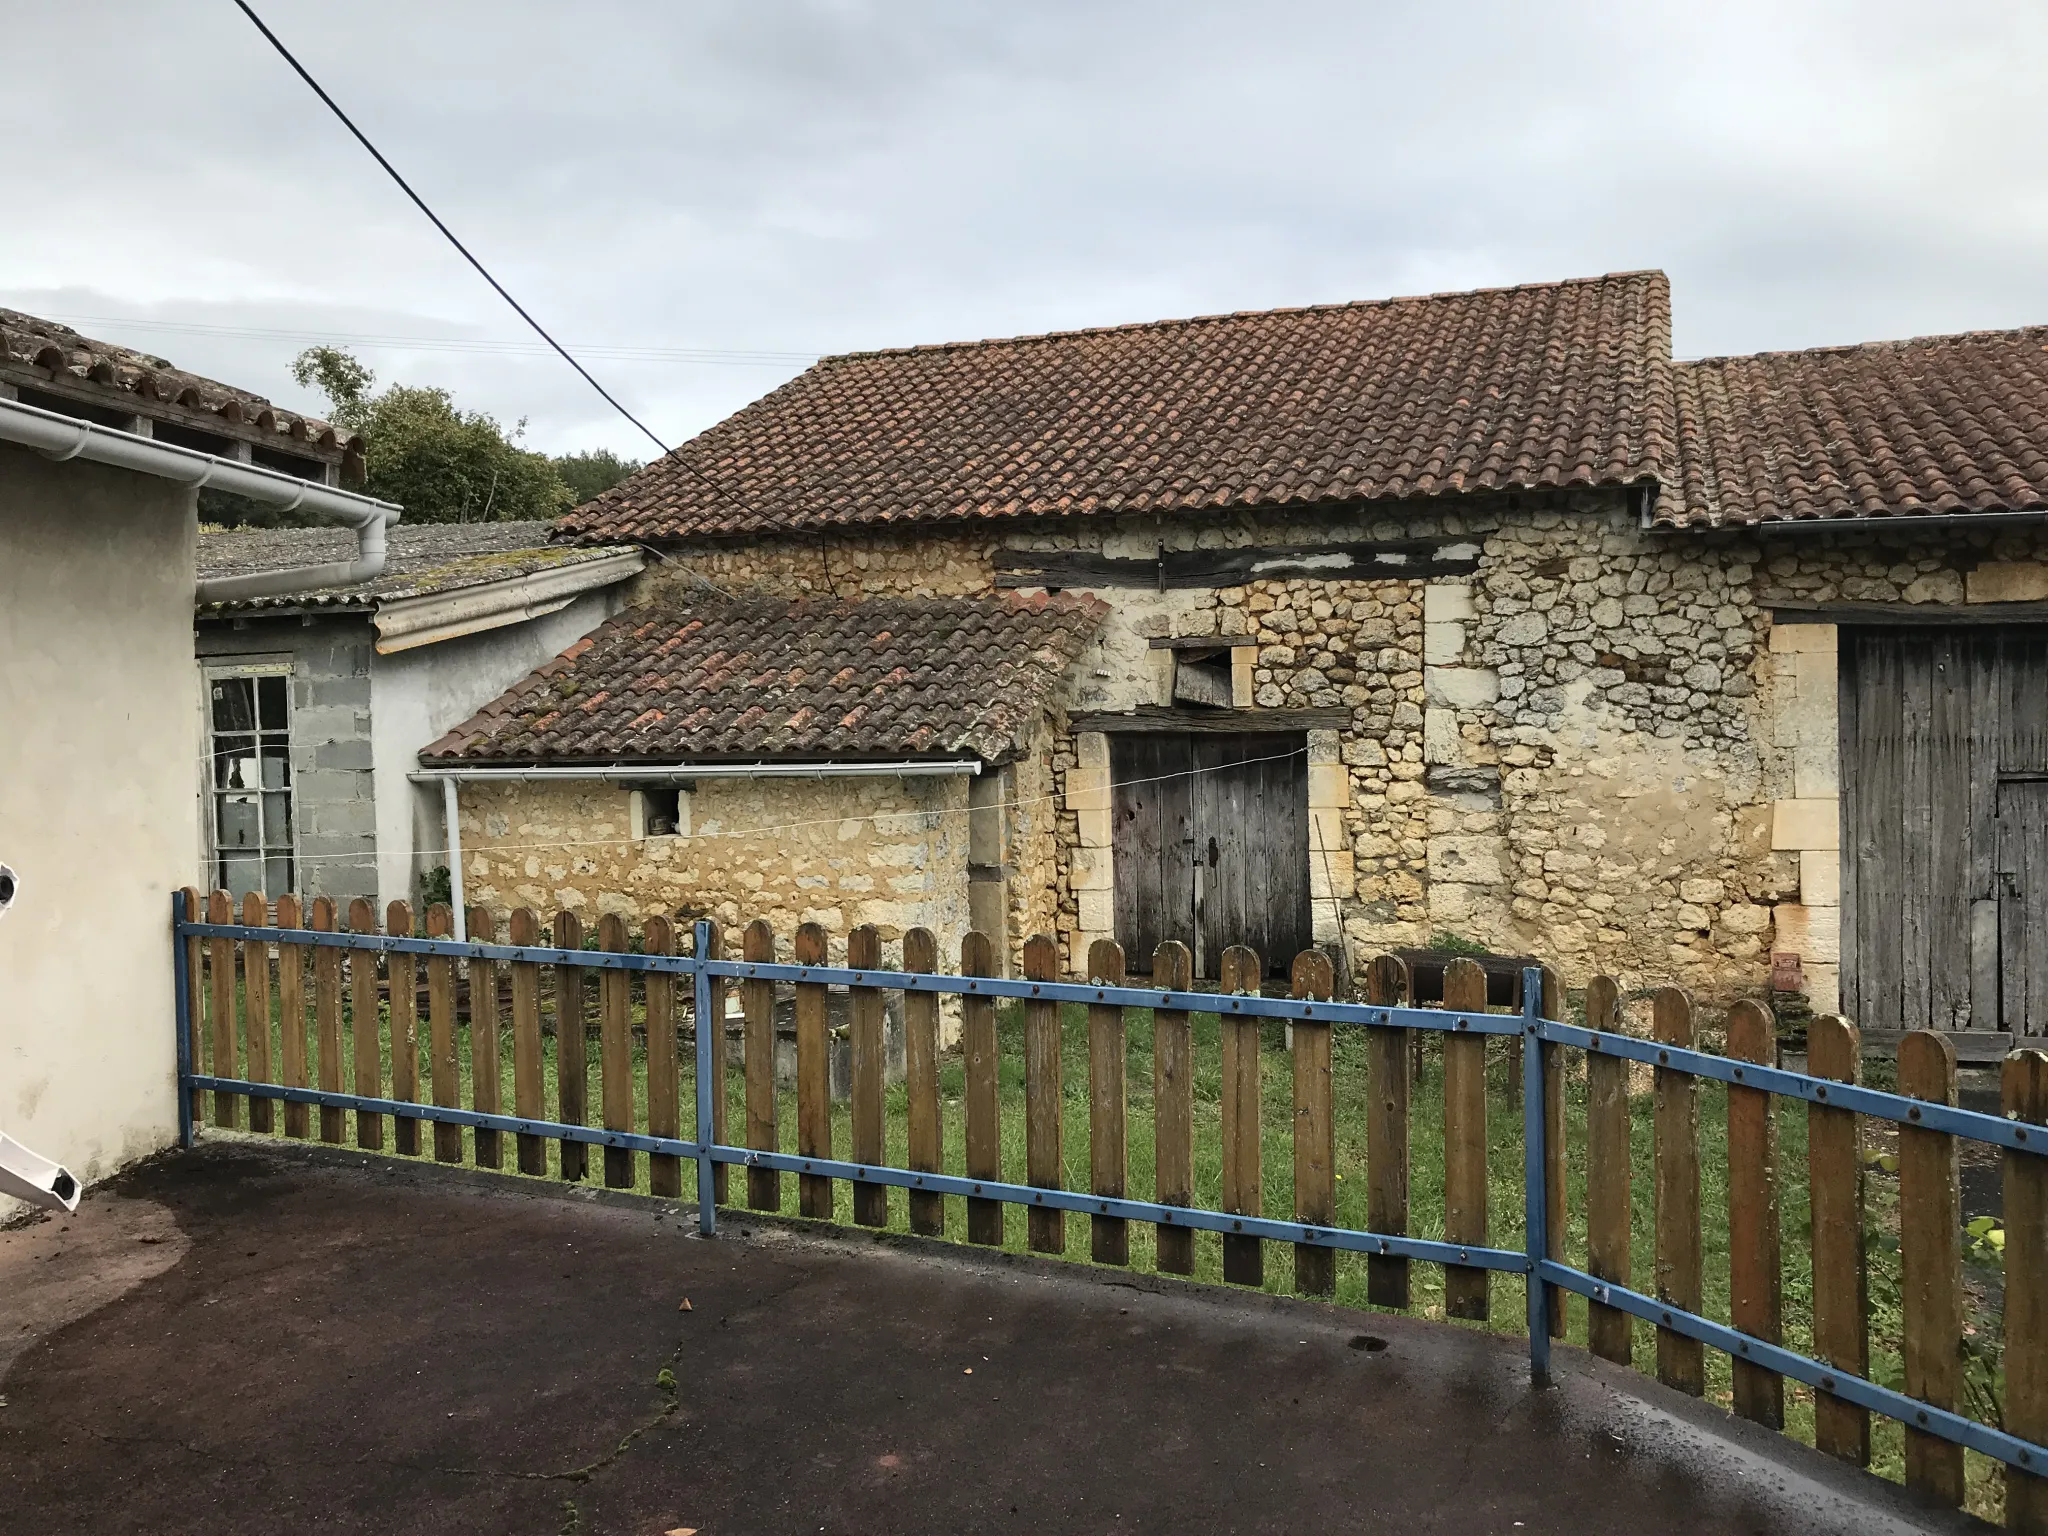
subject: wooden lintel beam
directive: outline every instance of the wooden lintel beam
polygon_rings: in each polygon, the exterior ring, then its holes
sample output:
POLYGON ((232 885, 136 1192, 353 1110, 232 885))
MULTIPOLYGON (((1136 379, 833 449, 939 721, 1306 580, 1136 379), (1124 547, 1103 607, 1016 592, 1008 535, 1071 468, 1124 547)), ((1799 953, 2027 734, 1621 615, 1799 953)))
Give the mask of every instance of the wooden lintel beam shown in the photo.
POLYGON ((1088 551, 1002 550, 994 556, 995 583, 1001 587, 1201 589, 1239 586, 1263 579, 1404 580, 1471 574, 1478 569, 1479 539, 1449 537, 1345 544, 1180 551, 1164 551, 1153 559, 1112 558, 1088 551))

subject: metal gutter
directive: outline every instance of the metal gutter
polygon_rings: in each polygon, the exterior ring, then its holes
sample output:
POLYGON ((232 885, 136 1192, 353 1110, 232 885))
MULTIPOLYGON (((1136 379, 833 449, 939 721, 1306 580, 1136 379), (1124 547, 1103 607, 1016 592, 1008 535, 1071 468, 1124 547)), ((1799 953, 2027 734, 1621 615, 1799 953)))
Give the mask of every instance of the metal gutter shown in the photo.
POLYGON ((559 610, 582 594, 629 578, 644 569, 645 557, 637 548, 600 557, 570 562, 511 577, 416 596, 380 599, 375 609, 376 651, 389 654, 519 622, 559 610))
POLYGON ((7 399, 0 399, 0 440, 30 448, 57 463, 76 458, 150 475, 194 489, 219 489, 288 511, 302 510, 353 529, 358 549, 354 560, 197 582, 195 589, 196 606, 363 582, 381 574, 386 561, 385 530, 403 514, 398 506, 260 466, 187 449, 7 399))

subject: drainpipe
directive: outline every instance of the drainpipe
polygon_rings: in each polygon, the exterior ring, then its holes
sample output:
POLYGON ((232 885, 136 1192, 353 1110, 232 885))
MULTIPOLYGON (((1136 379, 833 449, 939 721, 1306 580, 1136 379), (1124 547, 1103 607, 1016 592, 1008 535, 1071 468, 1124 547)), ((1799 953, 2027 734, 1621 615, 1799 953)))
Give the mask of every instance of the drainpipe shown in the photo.
POLYGON ((451 776, 442 779, 444 817, 451 883, 451 900, 455 941, 466 942, 466 917, 464 897, 457 780, 451 776))
POLYGON ((402 515, 395 505, 269 469, 138 436, 10 400, 0 399, 0 440, 26 446, 56 462, 78 458, 155 476, 195 489, 216 488, 285 510, 302 510, 353 529, 358 547, 353 559, 289 569, 198 581, 195 592, 196 605, 240 601, 365 582, 382 573, 386 561, 385 530, 402 515))

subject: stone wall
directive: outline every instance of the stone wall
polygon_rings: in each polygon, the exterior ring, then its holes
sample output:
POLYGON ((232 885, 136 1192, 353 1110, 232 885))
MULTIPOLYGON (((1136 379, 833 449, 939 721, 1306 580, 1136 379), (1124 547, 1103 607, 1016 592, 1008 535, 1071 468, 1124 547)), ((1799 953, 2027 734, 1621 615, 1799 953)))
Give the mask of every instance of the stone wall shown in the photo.
MULTIPOLYGON (((1212 591, 1099 590, 1114 611, 1072 677, 1073 709, 1114 712, 1169 702, 1173 661, 1153 638, 1212 635, 1231 641, 1237 705, 1347 709, 1349 727, 1311 738, 1311 866, 1319 942, 1345 936, 1352 960, 1447 933, 1557 962, 1573 986, 1604 969, 1630 987, 1679 982, 1716 1001, 1766 988, 1773 949, 1801 954, 1815 1007, 1833 1006, 1839 956, 1834 629, 1772 623, 1771 609, 1841 602, 1916 604, 2048 599, 2048 535, 2030 530, 1704 533, 1646 530, 1618 492, 1555 498, 1494 497, 1301 512, 1024 523, 928 536, 895 532, 865 544, 681 547, 641 581, 685 594, 703 584, 842 594, 988 591, 997 544, 1144 558, 1160 550, 1434 537, 1468 539, 1478 567, 1469 577, 1263 582, 1212 591)), ((1020 934, 1052 921, 1071 967, 1114 919, 1105 740, 1051 729, 1018 770, 1020 800, 1049 795, 1050 869, 1031 868, 1011 905, 1020 934)))

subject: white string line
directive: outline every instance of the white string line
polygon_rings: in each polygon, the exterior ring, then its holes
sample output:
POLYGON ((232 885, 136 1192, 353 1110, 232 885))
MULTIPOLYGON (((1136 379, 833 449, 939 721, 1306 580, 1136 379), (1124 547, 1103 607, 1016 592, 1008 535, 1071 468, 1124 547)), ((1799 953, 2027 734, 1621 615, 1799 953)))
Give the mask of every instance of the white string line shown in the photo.
MULTIPOLYGON (((1042 795, 996 802, 989 805, 873 813, 860 816, 834 816, 731 831, 688 835, 687 841, 719 841, 771 836, 815 827, 965 815, 1030 806, 1071 799, 1074 795, 1100 792, 1061 790, 1042 795)), ((478 854, 544 851, 589 847, 634 846, 649 839, 628 837, 519 844, 487 844, 464 850, 478 854)), ((1145 778, 1114 781, 1112 788, 1168 782, 1243 767, 1289 760, 1306 755, 1306 746, 1289 752, 1145 778)), ((299 863, 333 860, 361 861, 373 855, 368 852, 298 856, 299 863)), ((415 850, 415 854, 437 852, 448 853, 446 848, 415 850)))

